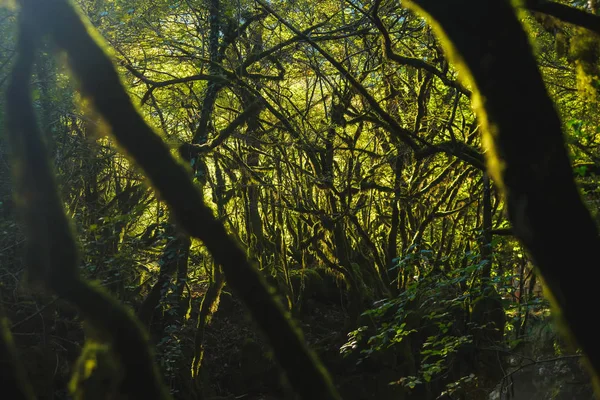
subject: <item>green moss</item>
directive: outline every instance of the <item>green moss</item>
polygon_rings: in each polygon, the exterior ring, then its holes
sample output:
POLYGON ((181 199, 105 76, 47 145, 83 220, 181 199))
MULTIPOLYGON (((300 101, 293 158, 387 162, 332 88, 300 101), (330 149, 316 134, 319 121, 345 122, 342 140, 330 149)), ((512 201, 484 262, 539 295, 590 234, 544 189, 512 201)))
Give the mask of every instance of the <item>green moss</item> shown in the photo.
POLYGON ((116 398, 119 392, 119 387, 123 379, 124 371, 121 365, 117 360, 110 346, 106 344, 96 342, 92 340, 87 340, 80 356, 74 368, 74 372, 69 385, 69 390, 75 400, 100 400, 108 398, 116 398))

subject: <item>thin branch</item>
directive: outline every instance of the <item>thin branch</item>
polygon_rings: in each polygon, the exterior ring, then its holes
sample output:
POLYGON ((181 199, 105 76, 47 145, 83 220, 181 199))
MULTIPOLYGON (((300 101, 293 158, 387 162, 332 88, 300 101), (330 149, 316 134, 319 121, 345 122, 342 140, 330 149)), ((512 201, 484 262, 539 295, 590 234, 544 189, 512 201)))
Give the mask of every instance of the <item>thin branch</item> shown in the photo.
POLYGON ((390 127, 390 131, 411 148, 416 151, 421 146, 416 142, 420 139, 414 136, 412 132, 402 127, 392 116, 385 112, 378 102, 354 76, 340 63, 336 60, 326 51, 321 47, 311 38, 300 31, 274 11, 268 4, 261 0, 256 0, 260 5, 290 30, 312 46, 316 50, 341 73, 344 78, 347 79, 352 86, 367 102, 371 107, 383 120, 390 127))
POLYGON ((556 18, 564 22, 579 26, 590 30, 600 35, 600 17, 595 15, 573 7, 555 2, 540 0, 525 0, 524 7, 532 11, 543 13, 556 18))
POLYGON ((401 65, 409 66, 427 71, 439 78, 442 82, 448 86, 456 89, 463 94, 470 97, 472 93, 459 82, 449 78, 441 71, 434 66, 424 61, 417 58, 403 56, 394 52, 392 48, 392 43, 390 35, 387 29, 378 14, 380 2, 380 0, 375 2, 371 15, 373 22, 382 35, 384 48, 384 55, 389 59, 401 65))

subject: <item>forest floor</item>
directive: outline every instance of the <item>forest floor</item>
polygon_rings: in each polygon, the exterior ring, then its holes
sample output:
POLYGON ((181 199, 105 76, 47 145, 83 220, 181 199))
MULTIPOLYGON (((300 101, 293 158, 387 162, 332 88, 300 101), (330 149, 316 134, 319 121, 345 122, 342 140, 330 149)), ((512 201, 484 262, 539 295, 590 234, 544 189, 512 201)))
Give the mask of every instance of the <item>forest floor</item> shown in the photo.
MULTIPOLYGON (((207 331, 205 360, 211 385, 209 394, 215 398, 258 400, 295 399, 283 389, 283 377, 275 365, 264 341, 245 311, 243 304, 225 292, 219 309, 207 331)), ((549 321, 544 321, 540 326, 533 342, 520 347, 511 354, 507 352, 506 379, 483 397, 490 400, 594 400, 589 380, 581 365, 581 358, 576 354, 564 352, 557 356, 552 344, 556 342, 556 335, 549 321)), ((330 373, 345 400, 414 399, 406 390, 390 383, 399 379, 386 360, 397 355, 391 354, 387 357, 379 357, 376 362, 357 365, 356 359, 343 357, 339 349, 347 340, 347 333, 343 330, 346 323, 346 312, 338 304, 320 304, 312 306, 310 312, 303 316, 300 323, 306 340, 311 349, 315 350, 330 373)), ((480 398, 466 394, 456 397, 437 397, 446 400, 480 398)))
MULTIPOLYGON (((390 382, 398 382, 403 376, 398 369, 398 360, 401 356, 392 350, 362 359, 356 355, 344 356, 339 350, 348 340, 348 313, 339 303, 309 302, 303 314, 297 319, 309 347, 316 352, 331 375, 344 400, 424 400, 428 399, 451 400, 593 400, 593 396, 589 380, 581 365, 581 356, 565 350, 548 317, 534 318, 525 340, 510 348, 505 348, 505 379, 478 395, 467 391, 460 396, 440 397, 440 392, 421 393, 390 382)), ((205 400, 297 400, 286 388, 283 376, 277 367, 266 343, 240 301, 224 290, 218 309, 206 331, 205 339, 204 376, 205 400)), ((73 364, 81 349, 84 337, 80 317, 74 309, 54 300, 47 308, 34 306, 36 302, 20 302, 21 314, 11 316, 15 322, 13 333, 39 399, 68 399, 66 388, 73 364), (46 342, 40 343, 38 332, 45 332, 46 342)), ((195 328, 190 323, 181 333, 184 359, 193 353, 195 328)), ((178 400, 179 382, 167 379, 178 400)), ((164 369, 165 356, 157 345, 157 359, 164 369)), ((189 360, 179 361, 176 370, 187 368, 189 360)))

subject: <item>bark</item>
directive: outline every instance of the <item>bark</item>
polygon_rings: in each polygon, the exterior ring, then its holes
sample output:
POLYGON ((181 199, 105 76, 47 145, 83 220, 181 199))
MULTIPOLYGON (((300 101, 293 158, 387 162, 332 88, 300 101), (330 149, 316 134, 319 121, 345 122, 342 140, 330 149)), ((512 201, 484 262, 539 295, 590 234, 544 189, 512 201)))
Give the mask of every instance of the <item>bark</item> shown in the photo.
POLYGON ((456 0, 452 1, 418 0, 411 2, 435 22, 447 50, 461 68, 461 74, 469 76, 478 93, 474 102, 484 127, 484 139, 488 147, 488 168, 495 181, 502 184, 514 233, 522 242, 539 269, 556 307, 567 324, 572 336, 587 356, 596 382, 600 369, 600 345, 595 330, 589 328, 589 318, 581 310, 588 306, 590 295, 597 291, 595 279, 586 279, 585 271, 597 262, 597 250, 600 246, 597 228, 582 200, 576 187, 561 128, 561 121, 547 93, 526 35, 509 1, 456 0))

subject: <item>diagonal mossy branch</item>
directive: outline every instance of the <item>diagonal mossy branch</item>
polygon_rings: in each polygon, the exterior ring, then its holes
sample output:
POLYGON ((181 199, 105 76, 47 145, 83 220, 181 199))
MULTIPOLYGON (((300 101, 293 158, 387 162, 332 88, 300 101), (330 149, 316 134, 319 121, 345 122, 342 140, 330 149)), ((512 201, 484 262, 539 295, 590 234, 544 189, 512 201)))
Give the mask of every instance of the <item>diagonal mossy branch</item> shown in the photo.
POLYGON ((261 0, 256 0, 258 4, 271 14, 297 36, 300 37, 322 55, 333 67, 337 69, 340 73, 365 100, 374 111, 389 127, 391 133, 397 137, 413 150, 418 150, 420 147, 419 143, 421 140, 410 131, 404 128, 388 113, 383 109, 379 103, 353 75, 339 62, 335 59, 312 39, 283 18, 266 3, 261 0))
POLYGON ((254 101, 243 111, 225 128, 220 131, 217 137, 211 140, 210 142, 202 144, 184 143, 179 148, 180 155, 186 160, 198 157, 198 155, 206 153, 214 149, 220 145, 236 131, 241 126, 246 123, 248 119, 260 112, 263 107, 262 103, 259 101, 254 101))
POLYGON ((44 284, 60 296, 76 304, 95 328, 101 331, 106 340, 115 350, 126 372, 120 389, 131 398, 163 400, 171 399, 163 383, 153 361, 148 341, 144 331, 128 310, 107 294, 81 279, 78 272, 78 257, 75 240, 64 211, 41 132, 38 127, 32 102, 30 85, 36 38, 34 24, 29 18, 32 14, 31 4, 24 4, 21 11, 17 58, 12 71, 7 92, 7 124, 12 153, 17 208, 27 236, 27 258, 30 277, 44 284))
POLYGON ((305 399, 335 399, 339 397, 327 373, 315 356, 307 347, 300 333, 282 307, 273 297, 263 277, 247 260, 244 252, 227 233, 223 225, 215 219, 210 209, 204 205, 201 197, 183 166, 176 161, 160 138, 145 122, 135 108, 126 92, 110 59, 103 50, 91 27, 87 27, 66 0, 21 0, 22 4, 29 6, 31 15, 38 29, 49 35, 60 48, 66 51, 73 72, 80 82, 81 89, 108 124, 119 143, 143 169, 164 201, 169 205, 181 227, 191 235, 202 240, 217 263, 221 265, 229 284, 245 303, 257 324, 266 335, 273 349, 277 360, 284 370, 294 389, 305 399))
POLYGON ((6 317, 2 303, 0 301, 0 383, 3 393, 8 394, 15 400, 34 400, 35 396, 32 388, 26 378, 26 373, 22 363, 20 362, 10 329, 8 318, 6 317))
POLYGON ((523 6, 529 10, 549 15, 558 19, 564 22, 579 26, 600 34, 600 16, 595 15, 568 5, 552 1, 540 0, 523 0, 523 6))
POLYGON ((451 79, 443 72, 439 70, 433 65, 426 62, 418 58, 404 56, 393 51, 392 40, 389 32, 379 16, 379 9, 381 4, 381 0, 375 1, 371 12, 371 17, 374 24, 381 34, 383 41, 384 55, 389 59, 401 65, 405 65, 425 70, 439 78, 442 82, 448 86, 456 89, 461 93, 469 97, 471 96, 471 91, 466 88, 458 81, 451 79))
POLYGON ((514 233, 525 246, 543 277, 557 311, 561 313, 574 339, 587 356, 596 385, 600 372, 600 343, 595 330, 589 328, 589 317, 581 312, 597 291, 597 283, 586 275, 598 262, 597 252, 600 246, 596 224, 582 201, 575 183, 558 115, 547 93, 526 35, 509 0, 482 1, 478 0, 412 0, 418 11, 429 16, 451 59, 458 64, 462 75, 470 78, 475 88, 474 103, 484 128, 484 141, 488 148, 488 169, 495 180, 502 184, 514 233))
POLYGON ((415 155, 417 159, 428 157, 441 152, 451 155, 476 168, 481 170, 485 169, 485 164, 484 155, 475 148, 464 142, 452 141, 445 141, 424 148, 416 152, 415 155))

